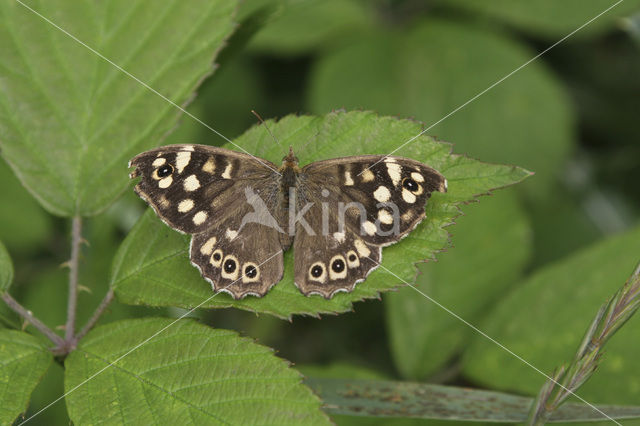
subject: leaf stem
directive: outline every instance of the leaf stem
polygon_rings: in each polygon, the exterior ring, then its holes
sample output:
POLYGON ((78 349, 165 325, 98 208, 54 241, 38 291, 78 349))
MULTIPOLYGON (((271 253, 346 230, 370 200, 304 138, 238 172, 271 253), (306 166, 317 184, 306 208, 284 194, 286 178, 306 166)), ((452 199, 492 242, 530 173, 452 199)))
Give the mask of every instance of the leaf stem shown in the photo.
POLYGON ((531 410, 528 421, 528 425, 541 425, 548 421, 559 406, 583 384, 589 379, 600 363, 604 345, 615 333, 640 307, 640 263, 638 263, 633 273, 624 285, 599 309, 581 343, 572 362, 561 366, 554 375, 552 380, 547 381, 540 390, 531 410))
POLYGON ((65 342, 70 343, 74 340, 77 303, 78 278, 80 246, 82 241, 81 233, 82 225, 81 216, 75 216, 72 220, 71 255, 69 263, 69 285, 67 311, 67 320, 65 328, 65 342))
POLYGON ((58 335, 41 321, 32 314, 32 312, 26 309, 21 305, 7 293, 3 293, 1 297, 7 305, 11 309, 31 324, 54 343, 56 347, 60 348, 65 346, 65 341, 58 335))
POLYGON ((86 324, 76 336, 76 341, 78 341, 88 333, 93 327, 97 322, 105 310, 114 298, 114 293, 112 288, 110 288, 101 302, 92 316, 86 324))

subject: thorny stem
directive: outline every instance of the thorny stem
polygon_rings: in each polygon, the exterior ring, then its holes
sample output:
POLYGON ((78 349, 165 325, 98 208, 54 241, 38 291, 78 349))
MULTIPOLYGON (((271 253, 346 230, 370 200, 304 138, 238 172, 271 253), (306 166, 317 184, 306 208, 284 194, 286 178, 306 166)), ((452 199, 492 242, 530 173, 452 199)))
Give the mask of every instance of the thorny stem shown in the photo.
POLYGON ((80 245, 82 241, 81 232, 82 223, 81 221, 81 217, 75 216, 72 221, 71 254, 71 258, 69 262, 69 285, 67 311, 67 320, 65 328, 65 341, 69 343, 74 340, 77 303, 78 277, 80 245))
POLYGON ((561 366, 554 375, 552 380, 547 381, 540 390, 531 411, 528 421, 528 425, 541 425, 548 421, 560 405, 584 383, 588 380, 596 369, 601 359, 603 346, 606 342, 637 310, 640 306, 640 262, 631 276, 622 288, 617 291, 599 310, 586 333, 573 361, 568 365, 561 366))
POLYGON ((78 341, 91 330, 113 299, 114 295, 113 289, 110 288, 96 310, 92 316, 86 324, 76 336, 75 338, 77 342, 78 341))
POLYGON ((71 254, 71 258, 67 264, 70 270, 69 275, 69 288, 67 312, 67 319, 65 329, 65 337, 62 338, 21 305, 7 293, 0 294, 0 296, 9 307, 53 342, 55 346, 52 350, 56 355, 65 355, 74 349, 78 341, 83 337, 92 329, 113 299, 114 295, 113 289, 109 289, 105 296, 88 322, 76 336, 75 331, 77 304, 78 281, 80 248, 83 241, 81 234, 82 222, 80 216, 75 216, 72 221, 71 254))
POLYGON ((3 293, 2 298, 9 308, 10 308, 22 317, 53 342, 58 347, 63 347, 65 343, 64 339, 63 339, 36 317, 28 310, 21 305, 7 293, 3 293))

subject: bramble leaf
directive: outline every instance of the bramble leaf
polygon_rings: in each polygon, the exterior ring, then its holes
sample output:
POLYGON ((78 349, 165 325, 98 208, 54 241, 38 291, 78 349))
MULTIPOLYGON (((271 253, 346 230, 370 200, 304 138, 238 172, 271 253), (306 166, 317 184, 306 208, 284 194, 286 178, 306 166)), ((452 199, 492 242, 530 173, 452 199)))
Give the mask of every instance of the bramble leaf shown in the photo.
POLYGON ((320 410, 321 402, 302 382, 301 374, 289 367, 287 362, 274 356, 272 350, 239 336, 233 331, 213 329, 190 320, 173 321, 165 318, 147 318, 120 321, 96 328, 85 337, 65 361, 65 391, 70 392, 66 398, 70 417, 75 424, 117 423, 156 424, 329 424, 328 417, 320 410))
POLYGON ((53 357, 50 351, 36 338, 26 333, 13 330, 0 330, 0 424, 10 424, 22 413, 26 410, 32 391, 40 381, 52 362, 53 357))
MULTIPOLYGON (((322 56, 315 64, 310 81, 308 108, 315 113, 324 113, 338 106, 350 109, 365 108, 384 114, 414 117, 431 127, 426 133, 455 144, 456 151, 490 162, 517 164, 535 172, 537 176, 520 186, 540 198, 557 185, 557 172, 564 166, 573 142, 572 112, 570 102, 561 85, 541 62, 534 62, 494 87, 490 86, 529 60, 535 54, 519 43, 495 33, 469 25, 440 19, 422 19, 408 31, 381 31, 359 36, 322 56), (488 91, 476 98, 478 94, 491 87, 488 91)), ((401 149, 397 155, 407 155, 401 149)))
MULTIPOLYGON (((527 220, 514 191, 507 190, 486 198, 480 203, 463 206, 464 215, 456 218, 456 226, 451 229, 453 247, 436 262, 419 266, 420 274, 416 280, 416 287, 466 320, 475 323, 489 312, 491 304, 502 297, 507 289, 519 279, 531 250, 531 236, 527 220)), ((473 330, 436 304, 431 302, 411 288, 404 288, 397 292, 385 295, 385 304, 390 346, 397 370, 406 378, 421 380, 438 370, 466 345, 473 330)))
MULTIPOLYGON (((501 0, 487 1, 465 0, 446 0, 446 2, 439 1, 449 7, 456 7, 467 11, 477 18, 486 18, 499 20, 533 34, 549 38, 559 38, 567 35, 617 3, 609 0, 565 0, 561 1, 549 0, 501 0)), ((637 1, 622 1, 587 25, 573 36, 579 38, 587 36, 593 36, 611 29, 616 25, 616 21, 638 9, 639 5, 637 1)))
MULTIPOLYGON (((0 146, 4 157, 25 186, 50 213, 63 216, 96 214, 112 203, 128 184, 126 165, 131 156, 156 144, 175 124, 179 116, 179 110, 18 2, 0 2, 0 70, 0 146)), ((29 7, 179 105, 186 104, 203 78, 212 72, 212 60, 233 29, 232 19, 236 2, 223 0, 170 1, 156 2, 122 1, 74 3, 61 0, 29 2, 29 7)))
MULTIPOLYGON (((501 301, 479 328, 547 374, 551 373, 563 361, 572 358, 593 318, 599 307, 625 282, 637 263, 640 250, 640 226, 618 235, 611 237, 560 261, 540 269, 501 301)), ((607 343, 606 354, 593 377, 580 388, 580 396, 590 401, 609 403, 636 403, 640 397, 640 366, 637 362, 637 355, 640 349, 638 318, 633 318, 607 343)), ((506 389, 534 395, 546 380, 543 376, 482 336, 475 335, 462 360, 462 372, 476 382, 495 389, 506 389)))
POLYGON ((4 293, 8 289, 12 282, 14 273, 13 264, 9 255, 3 243, 0 240, 0 293, 4 293))
MULTIPOLYGON (((119 299, 126 303, 160 306, 205 307, 234 307, 271 314, 285 318, 295 314, 317 315, 323 313, 338 313, 350 310, 354 301, 378 297, 379 293, 403 285, 402 281, 381 267, 376 270, 351 293, 338 293, 330 301, 318 296, 304 297, 293 284, 293 266, 291 250, 285 254, 285 277, 263 298, 248 297, 241 300, 234 300, 226 294, 213 295, 210 286, 188 262, 188 236, 182 236, 166 226, 149 211, 141 220, 125 240, 115 258, 111 281, 119 299)), ((422 136, 403 149, 403 155, 428 163, 446 176, 450 187, 446 194, 435 193, 427 205, 427 218, 401 242, 383 250, 383 266, 407 282, 413 282, 416 272, 415 263, 433 258, 434 254, 448 245, 448 233, 442 228, 450 224, 459 213, 457 206, 493 189, 516 183, 528 176, 529 172, 514 166, 489 165, 462 156, 452 155, 450 145, 436 142, 429 137, 422 136)), ((386 154, 421 131, 421 124, 413 121, 380 116, 370 112, 336 112, 323 116, 288 116, 276 123, 270 121, 269 126, 280 142, 276 145, 262 126, 253 127, 234 142, 258 156, 279 163, 288 146, 292 145, 302 165, 321 159, 368 153, 386 154)))

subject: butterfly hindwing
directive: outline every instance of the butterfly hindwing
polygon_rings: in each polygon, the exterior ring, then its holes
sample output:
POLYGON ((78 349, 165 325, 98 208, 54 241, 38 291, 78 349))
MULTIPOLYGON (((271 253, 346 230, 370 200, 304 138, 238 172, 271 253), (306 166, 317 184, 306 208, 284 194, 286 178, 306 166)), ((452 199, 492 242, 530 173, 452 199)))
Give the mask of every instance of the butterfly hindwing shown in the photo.
POLYGON ((295 284, 304 295, 318 294, 328 299, 338 292, 342 291, 351 292, 358 282, 363 281, 371 271, 378 267, 381 257, 381 247, 366 242, 355 233, 346 231, 342 232, 335 231, 337 227, 337 216, 331 214, 328 218, 328 227, 322 224, 322 204, 314 204, 305 216, 305 226, 301 222, 297 225, 294 243, 294 258, 295 284), (332 231, 322 232, 323 226, 332 231), (313 230, 310 234, 309 229, 313 230))
POLYGON ((283 253, 276 229, 268 227, 255 223, 249 223, 236 232, 241 224, 238 219, 237 223, 222 223, 192 237, 190 248, 190 258, 192 263, 197 266, 201 273, 212 285, 215 293, 222 291, 231 294, 234 298, 239 299, 251 294, 260 297, 264 296, 272 286, 282 279, 283 271, 283 253))

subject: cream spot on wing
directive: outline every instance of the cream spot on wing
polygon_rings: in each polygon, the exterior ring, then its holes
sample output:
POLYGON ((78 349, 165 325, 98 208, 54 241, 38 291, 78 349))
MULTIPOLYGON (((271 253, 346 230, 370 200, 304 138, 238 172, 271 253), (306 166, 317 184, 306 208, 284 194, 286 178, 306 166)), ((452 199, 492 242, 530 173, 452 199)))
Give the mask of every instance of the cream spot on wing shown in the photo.
POLYGON ((230 229, 227 229, 225 234, 228 240, 233 240, 238 234, 238 232, 230 229))
POLYGON ((231 172, 233 168, 233 167, 231 163, 228 163, 222 175, 221 174, 222 178, 227 179, 231 179, 231 172))
POLYGON ((356 268, 360 266, 359 258, 355 251, 353 250, 349 250, 346 255, 347 263, 348 267, 351 268, 356 268))
POLYGON ((410 203, 410 204, 415 203, 416 199, 416 196, 410 191, 405 188, 403 188, 402 193, 402 197, 405 202, 410 203))
POLYGON ((185 213, 189 211, 194 207, 194 203, 193 200, 189 199, 184 199, 179 203, 178 207, 178 211, 182 213, 185 213))
POLYGON ((169 187, 172 183, 173 182, 173 178, 172 176, 168 176, 158 181, 158 186, 163 189, 165 189, 169 187))
POLYGON ((232 280, 236 280, 239 274, 240 266, 236 257, 232 255, 227 255, 224 259, 222 263, 222 277, 228 279, 232 280), (229 272, 226 271, 226 266, 232 262, 236 263, 233 271, 229 272))
POLYGON ((393 157, 385 157, 383 161, 386 163, 396 163, 396 159, 393 157))
POLYGON ((161 195, 159 199, 159 204, 161 208, 165 209, 169 207, 170 206, 170 202, 169 201, 166 197, 165 195, 161 195))
POLYGON ((185 191, 191 192, 196 190, 200 187, 200 183, 195 174, 192 174, 185 179, 184 183, 184 187, 185 191))
POLYGON ((213 157, 209 157, 206 163, 202 166, 202 170, 207 173, 212 174, 214 173, 215 167, 215 161, 213 157))
POLYGON ((351 173, 350 171, 345 171, 345 182, 344 184, 348 186, 353 186, 354 184, 354 182, 352 178, 351 173))
POLYGON ((376 225, 373 222, 369 221, 365 221, 362 225, 362 227, 364 231, 366 234, 371 236, 375 234, 377 229, 376 225))
POLYGON ((211 237, 201 246, 200 251, 202 255, 206 255, 208 256, 212 254, 213 248, 215 245, 217 241, 217 237, 211 237))
POLYGON ((208 216, 207 212, 203 211, 198 211, 194 216, 192 220, 195 225, 199 225, 203 223, 204 223, 208 216))
POLYGON ((356 249, 360 257, 368 257, 371 253, 370 249, 367 246, 362 240, 358 239, 354 241, 354 244, 356 249))
POLYGON ((391 198, 391 194, 389 190, 389 189, 384 186, 379 186, 374 192, 373 194, 375 199, 380 202, 387 202, 391 198))
POLYGON ((378 211, 378 218, 381 223, 386 224, 391 224, 393 223, 393 219, 392 215, 386 210, 382 209, 378 211))
POLYGON ((364 182, 368 182, 373 181, 375 177, 372 171, 368 169, 365 169, 361 174, 363 183, 364 182))
POLYGON ((401 217, 404 222, 409 222, 413 219, 414 215, 413 211, 409 210, 410 211, 405 212, 401 217))
POLYGON ((185 151, 194 151, 194 146, 192 145, 186 145, 182 147, 182 150, 185 151))
POLYGON ((156 168, 161 166, 165 164, 166 163, 166 159, 163 157, 158 157, 153 161, 152 166, 156 168))
POLYGON ((401 177, 401 173, 402 169, 400 165, 396 163, 393 163, 389 162, 388 164, 387 162, 387 170, 388 174, 392 181, 394 186, 396 186, 400 183, 401 177))
POLYGON ((447 192, 448 188, 448 182, 445 178, 443 185, 441 185, 440 190, 442 192, 447 192))
POLYGON ((329 265, 329 276, 331 280, 342 279, 347 276, 347 267, 346 262, 342 255, 336 255, 330 260, 329 265), (336 260, 342 261, 342 267, 343 267, 342 271, 338 271, 334 270, 333 265, 336 260))
POLYGON ((187 151, 181 151, 177 153, 176 162, 176 168, 178 172, 178 173, 182 173, 185 167, 189 164, 191 157, 191 152, 187 151))
POLYGON ((335 240, 336 239, 339 243, 343 243, 345 240, 345 236, 346 236, 344 232, 336 232, 332 234, 335 240))
POLYGON ((421 174, 416 172, 412 172, 411 174, 411 178, 417 182, 420 182, 418 183, 424 182, 424 178, 421 174))
POLYGON ((223 253, 221 249, 216 249, 212 254, 210 259, 210 263, 215 267, 219 267, 221 265, 223 257, 223 253))

